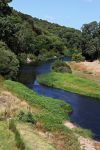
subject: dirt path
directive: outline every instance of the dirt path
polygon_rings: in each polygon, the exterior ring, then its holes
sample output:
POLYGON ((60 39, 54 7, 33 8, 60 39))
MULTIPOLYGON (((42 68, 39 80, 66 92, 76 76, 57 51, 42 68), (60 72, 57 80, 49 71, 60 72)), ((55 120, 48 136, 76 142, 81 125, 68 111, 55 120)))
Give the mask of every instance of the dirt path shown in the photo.
MULTIPOLYGON (((82 137, 83 136, 75 135, 78 136, 78 140, 80 144, 80 149, 82 150, 100 150, 100 144, 99 142, 96 143, 94 140, 82 137), (98 143, 98 145, 96 144, 98 143), (98 148, 99 148, 99 149, 98 149, 98 148)), ((65 126, 72 130, 73 129, 77 128, 77 126, 72 123, 68 121, 67 120, 64 124, 65 126)))

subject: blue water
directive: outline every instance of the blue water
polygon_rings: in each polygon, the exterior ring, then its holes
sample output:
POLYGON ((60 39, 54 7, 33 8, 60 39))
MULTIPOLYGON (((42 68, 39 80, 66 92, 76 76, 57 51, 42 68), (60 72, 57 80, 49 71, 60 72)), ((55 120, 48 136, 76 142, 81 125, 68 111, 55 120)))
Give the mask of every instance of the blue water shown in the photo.
MULTIPOLYGON (((94 137, 95 139, 100 140, 100 101, 99 101, 94 98, 92 98, 69 92, 66 92, 66 91, 54 88, 52 88, 39 84, 36 79, 36 76, 49 72, 50 72, 51 66, 51 65, 53 61, 48 61, 48 62, 40 64, 40 65, 36 67, 32 66, 24 66, 22 70, 22 72, 24 75, 24 81, 27 81, 22 83, 26 84, 29 88, 30 88, 37 92, 38 94, 50 97, 57 99, 61 99, 70 104, 72 105, 73 111, 70 117, 71 119, 71 121, 84 128, 89 129, 94 133, 94 137), (35 82, 34 80, 34 76, 31 76, 31 80, 29 76, 29 79, 28 76, 30 72, 33 73, 34 71, 35 75, 35 82)), ((69 61, 69 59, 67 58, 63 60, 65 60, 69 61)), ((20 82, 22 80, 21 78, 20 82)))

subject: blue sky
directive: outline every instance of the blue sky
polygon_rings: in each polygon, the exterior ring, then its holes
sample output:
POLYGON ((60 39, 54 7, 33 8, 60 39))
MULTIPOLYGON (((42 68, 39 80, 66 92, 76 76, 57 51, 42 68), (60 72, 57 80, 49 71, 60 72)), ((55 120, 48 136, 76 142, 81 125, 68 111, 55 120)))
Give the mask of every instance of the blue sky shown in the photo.
POLYGON ((37 17, 42 19, 47 20, 51 22, 57 23, 61 25, 63 25, 80 29, 82 25, 82 24, 87 23, 94 21, 100 21, 100 0, 13 0, 13 1, 10 5, 15 9, 22 12, 34 16, 32 17, 37 17))

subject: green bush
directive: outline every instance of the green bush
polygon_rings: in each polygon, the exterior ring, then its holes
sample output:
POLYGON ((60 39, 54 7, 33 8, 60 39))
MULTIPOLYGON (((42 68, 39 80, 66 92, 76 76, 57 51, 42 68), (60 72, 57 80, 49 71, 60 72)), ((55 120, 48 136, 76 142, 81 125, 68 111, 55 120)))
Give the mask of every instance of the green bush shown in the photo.
POLYGON ((85 61, 85 57, 81 55, 83 54, 81 53, 74 53, 72 56, 72 60, 77 62, 84 61, 85 61))
POLYGON ((18 54, 18 59, 21 65, 27 63, 27 54, 23 53, 19 53, 21 54, 18 54))
POLYGON ((64 72, 68 73, 72 73, 72 71, 70 67, 67 63, 62 61, 63 60, 57 60, 53 63, 52 67, 52 71, 53 70, 56 72, 60 72, 64 73, 64 72))
POLYGON ((18 116, 18 118, 20 121, 27 122, 34 124, 36 123, 36 121, 33 116, 31 112, 27 112, 21 111, 20 112, 18 116))
POLYGON ((10 78, 15 79, 17 75, 19 68, 19 62, 15 54, 9 50, 7 46, 4 44, 6 43, 0 42, 0 74, 6 78, 10 78))

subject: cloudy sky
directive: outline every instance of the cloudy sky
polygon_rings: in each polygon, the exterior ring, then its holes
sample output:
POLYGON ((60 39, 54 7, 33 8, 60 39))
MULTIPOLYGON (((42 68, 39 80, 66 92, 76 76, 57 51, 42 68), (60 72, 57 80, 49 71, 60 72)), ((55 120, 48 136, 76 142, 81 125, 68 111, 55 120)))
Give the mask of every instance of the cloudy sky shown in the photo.
POLYGON ((80 29, 82 25, 82 24, 87 23, 94 21, 100 21, 100 0, 13 0, 13 1, 10 5, 15 8, 15 9, 24 13, 26 13, 31 15, 34 17, 36 17, 47 20, 51 22, 58 23, 58 24, 72 27, 80 29))

